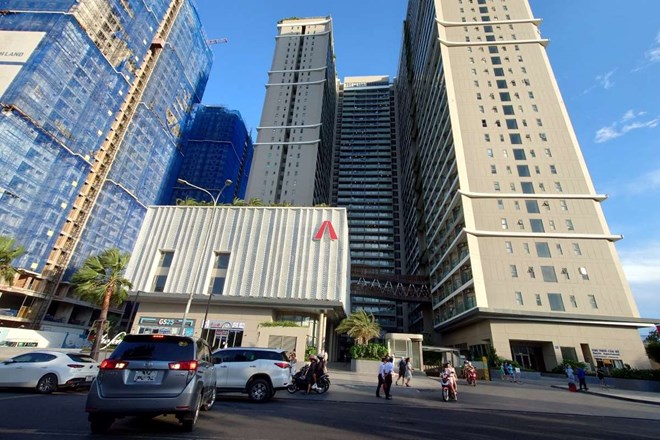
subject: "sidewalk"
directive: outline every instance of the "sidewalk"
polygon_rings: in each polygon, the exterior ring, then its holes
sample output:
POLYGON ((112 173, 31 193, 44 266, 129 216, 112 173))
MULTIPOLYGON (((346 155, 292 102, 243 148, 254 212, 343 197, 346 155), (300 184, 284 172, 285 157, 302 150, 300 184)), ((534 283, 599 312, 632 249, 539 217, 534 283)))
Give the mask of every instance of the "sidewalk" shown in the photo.
MULTIPOLYGON (((660 393, 627 390, 610 387, 602 387, 599 385, 591 385, 588 391, 580 391, 583 393, 621 400, 654 405, 660 405, 660 393)), ((374 390, 377 383, 377 372, 370 374, 350 372, 350 363, 330 363, 328 366, 331 379, 334 383, 350 385, 374 385, 374 390)), ((523 377, 521 383, 531 384, 539 386, 556 388, 568 391, 568 383, 565 379, 540 376, 542 377, 523 377)), ((415 388, 419 390, 438 390, 439 386, 438 379, 421 374, 418 371, 413 378, 415 388)), ((498 377, 491 382, 496 383, 501 380, 498 377)))

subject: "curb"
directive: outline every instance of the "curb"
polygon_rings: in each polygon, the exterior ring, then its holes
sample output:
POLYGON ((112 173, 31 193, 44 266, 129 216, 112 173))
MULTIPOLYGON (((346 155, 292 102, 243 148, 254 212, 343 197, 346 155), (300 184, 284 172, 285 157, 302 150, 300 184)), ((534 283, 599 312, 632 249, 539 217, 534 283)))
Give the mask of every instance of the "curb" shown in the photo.
MULTIPOLYGON (((660 401, 654 401, 637 398, 618 395, 588 391, 580 391, 580 392, 592 395, 597 396, 619 400, 628 401, 633 402, 660 406, 660 401)), ((564 386, 556 385, 550 385, 550 387, 564 390, 568 390, 568 388, 564 386)))

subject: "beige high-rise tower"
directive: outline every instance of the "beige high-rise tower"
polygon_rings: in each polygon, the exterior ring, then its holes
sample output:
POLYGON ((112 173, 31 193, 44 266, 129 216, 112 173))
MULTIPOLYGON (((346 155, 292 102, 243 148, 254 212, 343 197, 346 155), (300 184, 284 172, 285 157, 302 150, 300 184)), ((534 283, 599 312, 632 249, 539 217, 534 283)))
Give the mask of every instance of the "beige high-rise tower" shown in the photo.
POLYGON ((286 203, 298 206, 310 206, 330 201, 333 142, 336 108, 337 84, 334 57, 332 21, 330 17, 282 19, 278 24, 278 32, 272 66, 269 72, 267 88, 248 184, 246 198, 260 198, 266 203, 286 203))
POLYGON ((541 371, 550 369, 566 358, 604 367, 649 367, 637 328, 650 325, 652 321, 641 319, 620 263, 614 243, 623 237, 610 233, 600 204, 607 198, 595 190, 546 54, 547 40, 542 37, 527 0, 409 0, 400 67, 397 81, 404 209, 404 233, 407 239, 406 258, 410 272, 429 274, 433 296, 433 329, 441 345, 457 347, 479 359, 492 345, 500 356, 541 371))

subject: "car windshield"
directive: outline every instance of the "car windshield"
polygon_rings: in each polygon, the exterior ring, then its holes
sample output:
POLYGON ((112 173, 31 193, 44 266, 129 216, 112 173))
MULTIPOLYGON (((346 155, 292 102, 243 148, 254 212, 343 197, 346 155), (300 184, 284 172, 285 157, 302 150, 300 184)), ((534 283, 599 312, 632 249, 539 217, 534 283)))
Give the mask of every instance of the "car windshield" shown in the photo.
POLYGON ((120 360, 143 360, 166 361, 177 361, 194 359, 194 344, 189 338, 163 338, 141 337, 130 337, 130 335, 125 337, 109 358, 120 360))

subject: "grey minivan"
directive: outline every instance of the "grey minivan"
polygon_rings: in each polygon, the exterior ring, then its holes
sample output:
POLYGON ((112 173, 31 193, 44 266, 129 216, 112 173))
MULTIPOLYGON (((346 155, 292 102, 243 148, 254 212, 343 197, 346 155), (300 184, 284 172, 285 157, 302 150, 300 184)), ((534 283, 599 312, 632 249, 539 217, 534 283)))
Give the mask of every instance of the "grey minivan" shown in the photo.
POLYGON ((155 334, 143 335, 126 335, 111 355, 100 364, 98 375, 92 384, 88 393, 85 411, 88 413, 92 433, 102 433, 108 430, 115 419, 130 415, 155 416, 163 414, 174 414, 182 424, 185 431, 193 431, 200 409, 208 410, 213 406, 216 396, 216 373, 209 346, 204 340, 190 337, 155 334))

